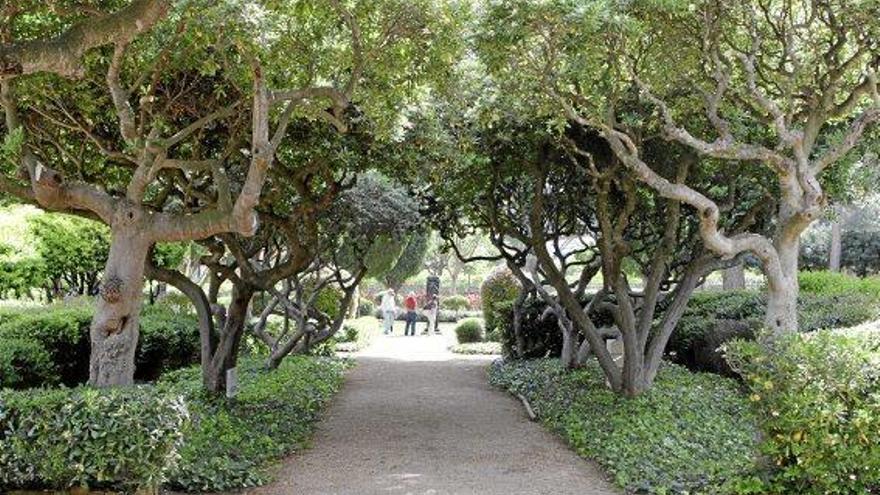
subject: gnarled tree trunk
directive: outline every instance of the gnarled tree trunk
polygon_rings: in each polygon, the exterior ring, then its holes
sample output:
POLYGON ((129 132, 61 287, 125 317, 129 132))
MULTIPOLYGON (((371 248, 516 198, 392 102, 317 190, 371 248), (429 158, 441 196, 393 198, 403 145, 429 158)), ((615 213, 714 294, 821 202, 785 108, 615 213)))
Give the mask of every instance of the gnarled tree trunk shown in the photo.
POLYGON ((141 217, 135 209, 121 208, 111 227, 112 237, 109 254, 90 331, 91 346, 89 383, 94 386, 102 387, 118 385, 132 385, 135 363, 134 359, 139 333, 139 315, 143 298, 144 264, 152 243, 144 233, 141 217))

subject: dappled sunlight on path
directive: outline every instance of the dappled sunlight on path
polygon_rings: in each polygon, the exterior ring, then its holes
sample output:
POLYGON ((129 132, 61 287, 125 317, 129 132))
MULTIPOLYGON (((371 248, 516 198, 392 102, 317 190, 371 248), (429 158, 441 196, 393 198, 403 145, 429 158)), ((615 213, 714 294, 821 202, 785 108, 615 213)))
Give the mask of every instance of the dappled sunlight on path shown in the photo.
POLYGON ((602 495, 619 493, 606 482, 592 464, 579 458, 554 436, 539 425, 528 421, 518 402, 487 384, 485 371, 492 357, 452 355, 447 349, 455 340, 447 326, 442 336, 384 336, 356 356, 358 364, 348 375, 345 387, 318 428, 313 448, 292 457, 281 466, 274 484, 246 492, 256 494, 434 494, 564 494, 602 495))

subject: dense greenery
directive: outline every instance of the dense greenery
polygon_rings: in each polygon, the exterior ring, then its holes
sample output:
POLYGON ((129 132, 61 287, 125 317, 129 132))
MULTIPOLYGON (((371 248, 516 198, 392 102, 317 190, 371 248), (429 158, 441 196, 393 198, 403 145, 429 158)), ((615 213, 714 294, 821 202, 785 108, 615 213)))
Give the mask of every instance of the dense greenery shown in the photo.
MULTIPOLYGON (((672 336, 667 351, 675 361, 697 370, 730 373, 730 369, 717 349, 725 342, 737 337, 751 339, 761 326, 767 298, 763 292, 755 290, 707 291, 697 293, 690 302, 686 312, 672 336)), ((800 272, 801 293, 798 303, 801 321, 801 332, 810 332, 820 329, 851 327, 880 317, 880 278, 858 278, 843 274, 827 272, 800 272)))
POLYGON ((763 432, 762 453, 767 456, 772 470, 758 478, 753 493, 768 494, 802 494, 806 495, 876 493, 880 488, 880 443, 876 440, 880 427, 880 331, 870 332, 842 333, 838 331, 819 331, 814 334, 789 336, 767 349, 753 342, 735 341, 727 346, 727 355, 733 366, 744 377, 763 432))
POLYGON ((168 474, 168 484, 173 488, 191 492, 228 490, 260 485, 269 479, 268 469, 271 463, 305 446, 320 409, 338 390, 342 383, 344 362, 332 359, 295 356, 283 361, 277 369, 267 372, 259 361, 253 360, 239 363, 240 391, 234 401, 228 402, 222 398, 212 397, 201 389, 201 381, 198 368, 187 368, 165 375, 157 385, 160 390, 184 396, 193 422, 183 430, 184 439, 180 452, 180 462, 168 474))
POLYGON ((748 403, 738 390, 736 381, 709 374, 695 374, 675 365, 663 365, 652 389, 634 399, 621 398, 607 388, 603 375, 594 362, 575 372, 566 372, 557 360, 498 362, 491 367, 490 379, 495 385, 526 398, 541 421, 560 434, 583 456, 596 460, 610 473, 616 483, 629 491, 656 494, 716 494, 730 492, 729 487, 748 478, 754 467, 757 452, 756 445, 757 425, 748 403))
POLYGON ((521 287, 514 275, 508 269, 495 269, 483 282, 481 286, 481 302, 486 331, 491 331, 505 323, 498 317, 498 313, 502 308, 511 306, 519 294, 521 287))
POLYGON ((471 318, 461 321, 455 328, 455 332, 456 338, 459 344, 474 343, 480 342, 484 339, 482 322, 478 319, 471 318))
POLYGON ((185 424, 188 420, 187 407, 180 397, 159 392, 152 387, 138 387, 123 389, 97 390, 83 387, 0 392, 0 490, 22 487, 64 488, 77 486, 122 488, 128 490, 157 487, 165 480, 169 470, 177 461, 185 424))
POLYGON ((321 407, 341 387, 344 362, 332 359, 297 357, 286 361, 277 369, 268 373, 258 361, 251 360, 240 365, 240 392, 234 401, 209 396, 202 390, 198 367, 191 367, 167 374, 156 385, 100 390, 83 387, 0 392, 0 490, 15 488, 105 487, 130 491, 138 487, 155 487, 162 483, 187 491, 216 491, 254 486, 268 481, 268 468, 272 462, 305 445, 321 407))
MULTIPOLYGON (((0 309, 0 370, 9 370, 0 374, 0 387, 22 388, 62 383, 68 385, 82 384, 88 378, 89 356, 89 327, 92 317, 92 306, 83 300, 40 307, 8 308, 0 309)), ((140 379, 155 379, 163 371, 190 365, 198 361, 199 345, 198 325, 195 316, 190 311, 159 303, 152 306, 144 306, 141 318, 141 335, 136 355, 136 376, 140 379)))

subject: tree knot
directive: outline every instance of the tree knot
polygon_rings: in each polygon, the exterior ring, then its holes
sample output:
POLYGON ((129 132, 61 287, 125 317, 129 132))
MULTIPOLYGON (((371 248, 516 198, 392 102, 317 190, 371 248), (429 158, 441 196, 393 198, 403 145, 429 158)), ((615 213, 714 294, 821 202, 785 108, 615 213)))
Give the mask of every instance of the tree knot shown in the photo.
POLYGON ((101 285, 100 290, 100 294, 103 299, 110 304, 114 304, 121 300, 122 296, 122 290, 124 283, 122 279, 114 275, 107 278, 101 285))

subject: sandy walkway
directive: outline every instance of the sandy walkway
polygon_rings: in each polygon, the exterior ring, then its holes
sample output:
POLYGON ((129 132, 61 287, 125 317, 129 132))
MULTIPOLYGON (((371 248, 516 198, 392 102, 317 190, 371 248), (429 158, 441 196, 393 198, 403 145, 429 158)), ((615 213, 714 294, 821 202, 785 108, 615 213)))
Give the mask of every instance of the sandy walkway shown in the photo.
POLYGON ((463 358, 446 352, 451 335, 425 337, 385 337, 357 357, 358 365, 348 375, 345 386, 319 426, 311 448, 287 460, 278 474, 277 483, 247 492, 255 494, 414 494, 555 494, 605 495, 618 493, 591 464, 579 458, 555 437, 537 424, 528 421, 519 402, 487 385, 485 374, 487 358, 463 358))

